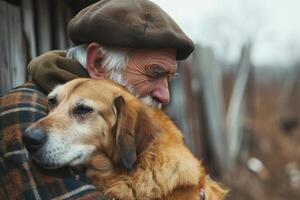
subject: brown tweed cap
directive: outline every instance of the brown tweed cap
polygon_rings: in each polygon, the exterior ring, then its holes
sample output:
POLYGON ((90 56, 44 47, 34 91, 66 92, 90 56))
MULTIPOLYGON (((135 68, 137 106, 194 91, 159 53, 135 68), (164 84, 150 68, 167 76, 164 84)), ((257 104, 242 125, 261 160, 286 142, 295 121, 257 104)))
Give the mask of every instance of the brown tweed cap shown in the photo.
POLYGON ((109 46, 133 48, 177 48, 177 59, 180 60, 187 58, 194 48, 194 44, 183 32, 177 24, 173 21, 169 15, 164 12, 161 8, 152 2, 147 0, 102 0, 89 6, 82 10, 69 22, 68 29, 71 40, 76 44, 84 44, 92 42, 97 42, 101 44, 109 46))

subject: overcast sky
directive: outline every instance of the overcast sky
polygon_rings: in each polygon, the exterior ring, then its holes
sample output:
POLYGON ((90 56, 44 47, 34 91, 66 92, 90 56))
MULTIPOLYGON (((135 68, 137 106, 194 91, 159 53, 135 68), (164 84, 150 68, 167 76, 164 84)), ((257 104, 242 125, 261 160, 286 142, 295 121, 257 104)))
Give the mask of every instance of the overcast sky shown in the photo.
POLYGON ((192 39, 203 46, 212 46, 218 59, 235 63, 238 58, 241 46, 249 40, 253 42, 252 62, 257 65, 275 65, 288 66, 300 60, 300 0, 152 0, 156 3, 175 19, 175 20, 192 39))

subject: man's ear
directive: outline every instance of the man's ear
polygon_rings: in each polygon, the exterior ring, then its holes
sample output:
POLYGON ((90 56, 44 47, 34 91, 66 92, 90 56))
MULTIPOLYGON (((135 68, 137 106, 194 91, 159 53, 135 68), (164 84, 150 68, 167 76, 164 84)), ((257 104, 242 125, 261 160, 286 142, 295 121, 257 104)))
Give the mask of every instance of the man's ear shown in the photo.
POLYGON ((105 74, 106 72, 104 66, 102 65, 103 61, 103 56, 100 50, 99 50, 101 47, 102 46, 98 44, 93 42, 94 43, 90 43, 87 48, 86 63, 86 68, 90 77, 94 79, 103 79, 105 78, 105 74))
POLYGON ((128 171, 132 170, 139 154, 143 152, 153 142, 154 138, 158 135, 159 131, 159 127, 153 121, 149 115, 145 111, 140 108, 136 107, 125 102, 124 98, 122 96, 118 96, 114 101, 117 113, 117 117, 115 131, 116 129, 116 147, 118 160, 119 164, 128 171))

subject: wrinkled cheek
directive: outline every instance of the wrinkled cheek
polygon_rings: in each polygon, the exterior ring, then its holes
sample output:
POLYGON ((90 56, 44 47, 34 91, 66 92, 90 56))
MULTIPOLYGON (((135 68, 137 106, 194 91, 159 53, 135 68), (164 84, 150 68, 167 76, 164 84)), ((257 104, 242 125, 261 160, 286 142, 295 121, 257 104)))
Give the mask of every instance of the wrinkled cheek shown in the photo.
POLYGON ((147 77, 139 70, 134 70, 129 67, 123 72, 124 79, 132 88, 133 86, 135 90, 141 95, 146 93, 150 83, 147 77))
POLYGON ((131 79, 127 81, 130 85, 129 86, 133 87, 135 90, 138 96, 141 97, 150 95, 153 88, 153 82, 149 81, 147 78, 141 77, 134 77, 134 79, 131 79))

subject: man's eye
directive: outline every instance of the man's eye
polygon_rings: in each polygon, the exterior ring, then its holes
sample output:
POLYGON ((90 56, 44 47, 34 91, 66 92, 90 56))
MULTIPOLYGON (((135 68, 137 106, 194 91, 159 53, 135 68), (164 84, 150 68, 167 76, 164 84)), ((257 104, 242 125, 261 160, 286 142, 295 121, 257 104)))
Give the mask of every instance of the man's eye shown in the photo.
POLYGON ((152 79, 158 79, 162 77, 167 75, 168 73, 164 68, 158 65, 152 65, 148 68, 147 72, 147 76, 152 79))
POLYGON ((153 79, 158 79, 163 77, 167 75, 164 73, 154 72, 150 72, 152 73, 148 73, 147 76, 148 78, 153 79))
POLYGON ((150 79, 156 79, 156 77, 151 74, 146 74, 146 76, 150 79))
POLYGON ((93 112, 94 110, 94 109, 88 106, 84 105, 80 105, 76 106, 73 112, 75 115, 82 115, 93 112))

